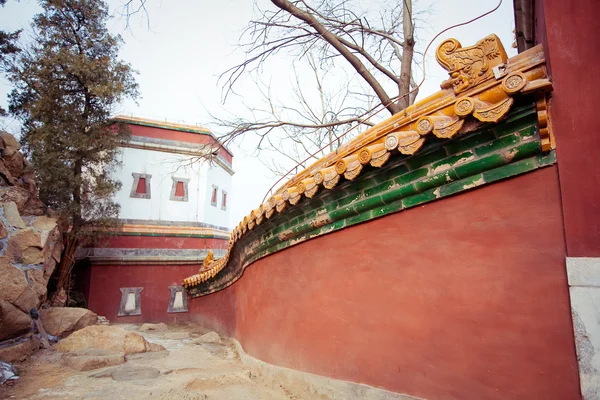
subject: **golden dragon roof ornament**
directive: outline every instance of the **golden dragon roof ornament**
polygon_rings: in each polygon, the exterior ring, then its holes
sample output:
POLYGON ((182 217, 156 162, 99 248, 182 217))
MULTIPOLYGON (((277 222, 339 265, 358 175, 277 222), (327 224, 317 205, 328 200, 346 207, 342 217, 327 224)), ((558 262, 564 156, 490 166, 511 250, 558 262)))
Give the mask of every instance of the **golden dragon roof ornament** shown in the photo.
POLYGON ((332 190, 343 177, 350 181, 354 180, 366 165, 378 168, 384 165, 393 154, 414 155, 431 135, 441 139, 450 139, 461 133, 472 131, 482 123, 496 123, 507 114, 514 102, 514 96, 536 92, 538 117, 542 151, 548 151, 555 147, 548 126, 546 111, 546 93, 553 87, 547 76, 542 46, 538 46, 509 59, 498 37, 493 34, 464 49, 456 39, 445 40, 436 50, 436 57, 441 66, 448 71, 450 78, 441 84, 442 90, 420 101, 397 114, 360 134, 356 138, 314 163, 281 186, 268 201, 250 212, 232 232, 226 255, 218 260, 206 262, 197 274, 183 280, 184 287, 195 286, 216 276, 229 262, 235 244, 248 232, 276 213, 282 213, 291 206, 296 206, 303 197, 313 198, 321 187, 332 190))

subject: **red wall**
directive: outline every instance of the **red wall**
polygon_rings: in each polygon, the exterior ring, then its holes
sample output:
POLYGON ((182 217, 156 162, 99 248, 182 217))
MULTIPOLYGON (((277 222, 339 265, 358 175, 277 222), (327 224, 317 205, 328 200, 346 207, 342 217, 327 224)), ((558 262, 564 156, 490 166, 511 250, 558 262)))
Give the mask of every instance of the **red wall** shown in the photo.
POLYGON ((239 281, 224 291, 190 301, 194 318, 236 337, 249 354, 269 363, 433 399, 579 399, 580 393, 565 268, 565 250, 556 168, 547 168, 532 173, 336 232, 298 245, 258 261, 249 267, 239 281))
POLYGON ((545 0, 544 6, 546 37, 546 46, 551 68, 551 76, 554 84, 550 112, 551 121, 556 139, 560 181, 562 196, 565 230, 568 256, 581 256, 596 257, 600 256, 600 164, 598 157, 600 146, 600 136, 597 131, 596 122, 598 105, 594 100, 600 92, 600 78, 598 66, 600 62, 600 35, 597 27, 600 14, 600 2, 593 0, 566 1, 562 0, 545 0))
POLYGON ((198 272, 198 266, 190 265, 171 266, 149 265, 117 265, 113 266, 95 265, 91 266, 88 308, 100 315, 104 316, 112 322, 123 323, 164 322, 176 323, 190 321, 190 313, 167 313, 170 297, 169 285, 181 285, 182 279, 198 272), (138 316, 117 317, 121 299, 120 287, 143 287, 141 294, 141 307, 142 315, 138 316))
MULTIPOLYGON (((170 322, 174 323, 190 321, 191 305, 187 305, 190 313, 167 313, 170 299, 169 285, 181 285, 183 279, 198 272, 200 262, 195 265, 133 265, 129 264, 121 265, 80 265, 77 271, 77 285, 79 289, 86 297, 88 301, 88 308, 114 322, 128 323, 155 322, 170 322), (144 287, 141 296, 142 315, 138 316, 118 317, 121 297, 120 287, 144 287)), ((155 236, 115 236, 100 239, 94 247, 153 249, 199 249, 227 249, 228 239, 155 236)))

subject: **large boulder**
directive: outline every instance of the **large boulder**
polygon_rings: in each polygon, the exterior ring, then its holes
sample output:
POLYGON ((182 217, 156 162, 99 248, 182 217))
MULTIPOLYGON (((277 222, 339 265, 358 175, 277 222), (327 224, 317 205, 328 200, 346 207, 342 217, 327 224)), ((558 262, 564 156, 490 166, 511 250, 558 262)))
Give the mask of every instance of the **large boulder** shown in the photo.
POLYGON ((98 315, 87 309, 81 308, 56 307, 41 310, 40 319, 47 333, 62 338, 66 337, 74 332, 89 326, 96 325, 98 315))
POLYGON ((28 280, 30 284, 31 289, 35 292, 38 298, 38 304, 42 303, 46 300, 47 290, 47 280, 44 276, 43 269, 31 268, 25 271, 28 280))
POLYGON ((96 325, 87 327, 75 332, 57 344, 54 348, 61 352, 73 352, 82 351, 88 349, 101 349, 113 352, 123 352, 125 355, 150 351, 162 351, 166 349, 163 346, 147 342, 144 337, 137 333, 133 332, 129 332, 120 327, 110 326, 96 325))
POLYGON ((9 302, 4 300, 0 300, 0 341, 16 337, 30 331, 32 327, 32 321, 29 315, 13 305, 9 302))
POLYGON ((19 177, 23 175, 25 166, 25 159, 21 153, 17 152, 9 156, 5 155, 2 157, 4 165, 9 173, 14 177, 19 177))
POLYGON ((29 289, 29 285, 23 271, 11 264, 9 257, 2 256, 0 259, 0 299, 2 299, 14 303, 23 293, 27 289, 29 289))
POLYGON ((209 332, 194 340, 194 343, 199 344, 206 343, 219 344, 221 343, 221 339, 219 335, 215 332, 213 331, 214 332, 209 332))
POLYGON ((6 204, 13 201, 16 205, 18 210, 21 212, 29 199, 32 195, 27 189, 17 186, 11 186, 7 187, 0 187, 0 202, 6 204))
POLYGON ((35 195, 31 195, 28 199, 20 211, 22 215, 29 216, 42 216, 46 213, 46 208, 42 201, 35 195))
POLYGON ((63 364, 73 369, 80 371, 87 371, 121 364, 125 362, 125 358, 123 353, 114 352, 98 349, 92 349, 79 352, 67 353, 63 354, 62 359, 63 364))
POLYGON ((0 346, 0 361, 9 362, 18 362, 23 361, 26 359, 37 350, 39 349, 40 344, 38 338, 34 336, 32 336, 24 339, 16 343, 5 343, 0 346))
POLYGON ((10 227, 22 229, 26 227, 24 222, 20 215, 17 205, 13 200, 8 202, 3 205, 4 211, 4 217, 10 227))
POLYGON ((2 156, 11 156, 19 151, 20 147, 21 147, 19 142, 14 136, 9 133, 5 131, 0 131, 0 139, 2 139, 1 143, 3 148, 2 156))

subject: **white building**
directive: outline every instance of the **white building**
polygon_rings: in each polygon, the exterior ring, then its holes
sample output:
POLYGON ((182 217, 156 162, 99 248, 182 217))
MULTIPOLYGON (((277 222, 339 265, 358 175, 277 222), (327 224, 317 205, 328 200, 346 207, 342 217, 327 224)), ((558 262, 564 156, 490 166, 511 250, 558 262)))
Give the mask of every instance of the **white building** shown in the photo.
POLYGON ((126 222, 139 221, 146 225, 168 222, 175 225, 179 222, 190 223, 202 223, 226 230, 229 225, 229 205, 231 200, 232 164, 232 155, 226 148, 222 147, 208 129, 201 127, 166 123, 144 119, 124 117, 117 117, 115 121, 128 124, 132 134, 130 141, 123 146, 120 156, 121 166, 116 173, 123 186, 116 196, 116 200, 121 206, 120 218, 126 222), (198 160, 199 153, 214 153, 211 161, 198 160))

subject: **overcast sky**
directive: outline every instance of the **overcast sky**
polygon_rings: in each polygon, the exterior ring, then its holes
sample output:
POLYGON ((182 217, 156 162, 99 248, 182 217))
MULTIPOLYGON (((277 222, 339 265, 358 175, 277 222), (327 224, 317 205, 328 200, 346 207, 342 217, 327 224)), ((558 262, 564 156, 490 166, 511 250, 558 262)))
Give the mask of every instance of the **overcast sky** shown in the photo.
MULTIPOLYGON (((250 78, 240 84, 237 89, 240 98, 232 98, 223 105, 221 88, 218 83, 218 75, 244 58, 236 46, 241 32, 253 15, 254 2, 250 0, 199 1, 195 0, 147 0, 149 21, 140 17, 132 18, 130 30, 125 29, 123 19, 115 19, 110 24, 111 30, 122 35, 125 42, 120 55, 139 72, 137 78, 142 96, 138 103, 128 102, 122 105, 118 113, 167 121, 210 126, 210 114, 219 115, 242 113, 241 101, 250 102, 258 95, 250 78)), ((456 28, 445 33, 431 47, 426 58, 427 74, 426 81, 420 90, 419 99, 438 91, 439 85, 448 76, 435 60, 435 50, 440 41, 449 37, 457 38, 466 47, 491 33, 497 34, 503 42, 509 57, 517 53, 512 47, 514 22, 511 0, 504 0, 500 9, 491 15, 464 27, 456 28)), ((248 154, 257 141, 249 137, 231 147, 234 154, 233 192, 230 196, 231 205, 230 226, 234 226, 252 209, 257 207, 274 180, 262 163, 248 154)), ((422 51, 435 34, 448 26, 469 20, 491 9, 497 4, 497 0, 420 0, 415 0, 414 11, 428 9, 427 21, 418 26, 417 49, 422 51)), ((6 6, 0 9, 0 29, 13 30, 27 27, 30 23, 32 15, 39 11, 37 2, 30 0, 8 0, 6 6)), ((274 82, 279 102, 285 102, 290 91, 293 59, 282 56, 270 62, 260 78, 274 82)), ((0 120, 0 127, 18 135, 19 125, 9 120, 0 120)), ((6 107, 6 96, 11 87, 4 81, 0 86, 0 105, 6 107)), ((110 0, 109 4, 115 11, 124 0, 110 0)), ((262 8, 269 7, 269 0, 257 0, 262 8)))

